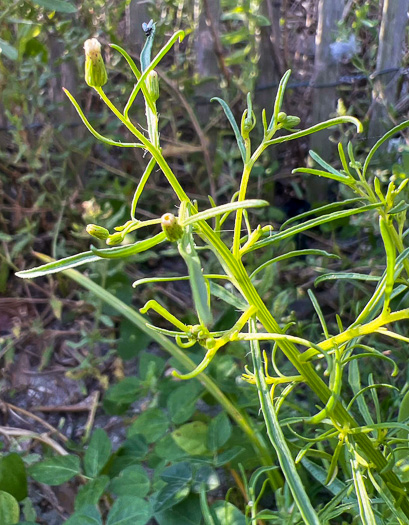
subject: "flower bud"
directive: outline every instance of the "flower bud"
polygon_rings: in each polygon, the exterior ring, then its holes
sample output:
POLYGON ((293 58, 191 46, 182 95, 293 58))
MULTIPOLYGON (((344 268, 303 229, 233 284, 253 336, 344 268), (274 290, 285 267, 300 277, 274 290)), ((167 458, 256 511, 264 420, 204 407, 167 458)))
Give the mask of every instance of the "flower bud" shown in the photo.
POLYGON ((109 235, 109 231, 105 228, 104 227, 93 224, 88 224, 86 228, 87 233, 94 237, 99 239, 101 240, 105 240, 107 239, 109 235))
POLYGON ((287 116, 283 123, 283 127, 286 129, 291 129, 298 125, 299 124, 301 120, 299 117, 295 116, 287 116))
POLYGON ((124 234, 121 232, 116 232, 108 236, 106 243, 106 244, 112 246, 120 244, 124 239, 124 234))
POLYGON ((85 40, 84 46, 85 54, 85 82, 91 87, 101 87, 107 83, 107 74, 101 54, 101 45, 96 38, 85 40))
POLYGON ((165 232, 166 236, 169 241, 174 242, 180 239, 183 235, 183 230, 179 223, 177 218, 171 213, 167 213, 162 216, 161 221, 162 230, 165 232))
POLYGON ((288 115, 284 112, 279 112, 277 116, 277 122, 280 123, 284 122, 286 120, 287 116, 288 115))
POLYGON ((153 70, 149 72, 149 73, 146 80, 148 91, 154 103, 158 100, 159 96, 159 80, 158 75, 156 71, 153 70))

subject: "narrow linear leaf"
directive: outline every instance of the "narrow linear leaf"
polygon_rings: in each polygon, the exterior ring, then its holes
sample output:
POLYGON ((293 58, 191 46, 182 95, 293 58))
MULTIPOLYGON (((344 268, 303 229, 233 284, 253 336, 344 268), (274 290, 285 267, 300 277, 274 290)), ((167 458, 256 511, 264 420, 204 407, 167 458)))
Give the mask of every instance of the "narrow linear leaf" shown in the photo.
POLYGON ((268 206, 269 204, 267 201, 258 199, 251 199, 238 202, 233 202, 218 206, 193 215, 184 220, 182 226, 186 226, 197 222, 203 220, 207 220, 214 217, 225 213, 229 213, 238 209, 253 208, 268 206))
POLYGON ((18 50, 10 44, 4 40, 0 38, 0 56, 3 55, 7 58, 14 61, 17 60, 18 56, 18 50))
POLYGON ((339 117, 325 121, 304 130, 299 131, 291 134, 267 141, 265 144, 266 147, 271 145, 280 143, 292 140, 315 133, 324 129, 340 124, 350 123, 355 125, 358 132, 362 132, 363 127, 360 121, 354 117, 348 116, 342 116, 344 117, 339 117))
MULTIPOLYGON (((253 363, 260 403, 267 429, 268 435, 277 455, 282 471, 289 486, 295 502, 302 517, 306 525, 319 525, 320 521, 313 507, 307 494, 303 483, 298 473, 290 450, 287 444, 275 411, 264 375, 260 346, 258 341, 254 340, 250 342, 252 354, 253 363)), ((249 324, 249 332, 256 333, 256 325, 253 319, 249 324)))
POLYGON ((319 215, 320 213, 328 211, 339 208, 339 207, 357 203, 358 202, 362 202, 363 198, 359 197, 348 199, 343 201, 331 203, 317 208, 312 209, 290 218, 281 225, 280 230, 283 230, 287 228, 290 223, 298 221, 311 215, 319 215))
POLYGON ((312 219, 301 224, 289 228, 285 230, 270 236, 266 239, 259 241, 249 248, 249 252, 272 244, 283 240, 304 231, 320 225, 326 223, 343 218, 368 211, 372 210, 380 206, 379 202, 350 210, 346 210, 324 215, 314 219, 312 219))
POLYGON ((350 179, 350 178, 334 168, 317 154, 317 153, 310 149, 309 154, 314 161, 326 170, 332 174, 343 178, 350 179))
POLYGON ((319 283, 329 280, 351 280, 370 281, 377 282, 381 280, 381 276, 376 276, 370 275, 351 272, 350 273, 344 272, 335 273, 337 272, 333 273, 324 274, 318 277, 314 282, 315 287, 319 283))
POLYGON ((34 4, 45 8, 46 10, 64 13, 75 13, 78 9, 76 7, 67 1, 63 0, 31 0, 34 4))
POLYGON ((355 184, 355 180, 345 175, 341 174, 335 174, 311 168, 297 168, 293 170, 292 169, 292 173, 304 173, 314 175, 331 179, 349 185, 355 184))
POLYGON ((225 114, 229 121, 235 135, 236 140, 242 157, 244 163, 246 159, 246 153, 244 141, 239 130, 238 126, 232 113, 229 107, 226 102, 222 99, 218 97, 213 97, 210 102, 217 101, 221 105, 225 113, 225 114))
POLYGON ((163 231, 155 236, 135 243, 130 245, 113 247, 114 248, 101 249, 91 246, 91 252, 101 258, 108 259, 115 259, 119 258, 128 257, 147 250, 166 240, 166 235, 163 231))
MULTIPOLYGON (((88 251, 61 259, 60 260, 51 262, 44 265, 27 270, 16 272, 16 276, 23 278, 33 278, 62 271, 85 264, 101 260, 99 256, 95 255, 90 251, 88 251)), ((36 252, 35 255, 39 255, 36 252)))
POLYGON ((314 249, 306 249, 302 250, 298 250, 292 251, 282 255, 276 257, 266 262, 261 265, 250 275, 250 280, 261 271, 270 265, 290 258, 309 255, 324 256, 330 258, 336 258, 340 259, 339 255, 329 253, 324 250, 314 249))
POLYGON ((363 168, 362 173, 364 177, 365 177, 369 164, 372 158, 376 152, 384 142, 400 131, 401 131, 409 126, 409 120, 407 120, 396 126, 389 131, 375 143, 371 150, 366 158, 363 168))

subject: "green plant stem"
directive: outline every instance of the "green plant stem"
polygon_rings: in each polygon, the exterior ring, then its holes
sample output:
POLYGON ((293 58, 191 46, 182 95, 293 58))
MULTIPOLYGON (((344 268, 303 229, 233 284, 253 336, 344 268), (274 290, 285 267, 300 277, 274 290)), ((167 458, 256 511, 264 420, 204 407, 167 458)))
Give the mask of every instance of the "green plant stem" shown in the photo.
POLYGON ((102 99, 115 115, 140 141, 155 159, 164 174, 167 178, 170 184, 180 201, 189 201, 189 199, 179 182, 162 155, 159 148, 155 147, 132 123, 130 120, 125 118, 122 114, 109 99, 101 88, 94 88, 101 97, 102 99))
MULTIPOLYGON (((218 257, 221 263, 249 304, 257 307, 257 317, 268 332, 281 334, 282 330, 267 308, 251 281, 241 261, 234 258, 232 253, 213 231, 207 223, 199 223, 203 235, 218 257)), ((391 471, 385 469, 387 461, 381 452, 373 444, 368 436, 362 433, 354 435, 354 439, 360 448, 361 452, 365 454, 369 461, 375 465, 376 469, 383 479, 390 487, 405 514, 409 517, 409 500, 401 498, 404 487, 395 474, 391 471)), ((289 360, 303 377, 305 381, 326 406, 332 394, 330 389, 315 371, 311 364, 300 359, 300 353, 294 344, 286 341, 277 341, 277 344, 289 360)), ((359 426, 354 418, 349 414, 340 401, 336 401, 332 410, 332 419, 342 428, 348 429, 359 426)))
MULTIPOLYGON (((264 375, 264 371, 259 342, 254 340, 250 342, 254 370, 260 403, 270 440, 276 451, 279 462, 298 508, 306 525, 319 525, 320 521, 312 506, 295 466, 292 456, 287 444, 275 411, 273 405, 270 394, 264 375)), ((255 333, 256 327, 254 320, 249 321, 249 331, 255 333)))
MULTIPOLYGON (((185 368, 193 370, 196 365, 180 348, 163 335, 153 331, 148 327, 145 318, 119 299, 84 275, 75 270, 66 270, 64 273, 83 287, 91 291, 94 295, 108 304, 140 329, 146 332, 174 358, 185 368)), ((238 410, 220 389, 214 381, 207 374, 201 374, 197 378, 211 395, 215 398, 247 436, 260 457, 263 465, 268 466, 272 466, 274 462, 267 445, 262 435, 253 426, 249 421, 247 415, 238 410)), ((282 478, 279 472, 273 470, 268 474, 274 491, 279 488, 284 484, 282 478)), ((37 254, 44 262, 51 262, 53 259, 42 254, 37 254)))
MULTIPOLYGON (((205 221, 197 222, 197 228, 213 250, 227 274, 250 305, 257 308, 257 317, 268 333, 282 333, 277 322, 269 311, 253 285, 238 255, 240 244, 240 238, 242 215, 242 211, 238 210, 236 218, 235 230, 232 253, 205 221)), ((409 518, 409 500, 400 498, 404 487, 392 471, 385 469, 387 462, 384 456, 372 443, 369 437, 365 434, 356 434, 353 438, 369 461, 374 464, 378 472, 394 493, 403 511, 409 518)), ((181 202, 190 200, 160 152, 131 122, 122 115, 106 96, 100 87, 95 89, 111 110, 140 141, 153 156, 181 202)), ((326 406, 332 395, 331 391, 326 384, 315 371, 311 364, 300 359, 300 353, 295 345, 287 341, 278 341, 277 344, 289 360, 303 377, 305 381, 326 406)), ((338 123, 340 119, 333 119, 321 125, 314 126, 306 130, 272 140, 265 140, 254 153, 249 162, 245 166, 238 199, 244 201, 251 169, 256 160, 269 145, 286 141, 303 136, 338 123)), ((333 407, 331 417, 340 427, 345 429, 357 427, 357 423, 342 405, 340 401, 336 401, 333 407)), ((160 344, 167 348, 170 343, 163 335, 160 344)), ((203 383, 209 379, 207 375, 201 374, 200 379, 203 383)), ((183 358, 187 359, 181 350, 175 346, 183 358)), ((391 231, 393 240, 397 235, 395 230, 395 237, 391 231)), ((218 395, 222 394, 218 389, 218 395)))

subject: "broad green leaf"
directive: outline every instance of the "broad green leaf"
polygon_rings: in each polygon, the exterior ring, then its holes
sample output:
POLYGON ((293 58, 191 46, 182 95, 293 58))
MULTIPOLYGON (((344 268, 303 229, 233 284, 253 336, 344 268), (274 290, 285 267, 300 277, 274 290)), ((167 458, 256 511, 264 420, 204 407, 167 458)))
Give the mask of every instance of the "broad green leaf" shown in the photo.
POLYGON ((107 462, 111 454, 112 448, 111 442, 106 432, 102 429, 96 429, 93 433, 89 444, 84 456, 84 466, 85 474, 90 477, 97 477, 107 462))
POLYGON ((21 457, 16 453, 12 453, 0 458, 0 490, 9 493, 18 501, 20 501, 27 497, 28 493, 27 486, 27 477, 25 465, 21 457))
POLYGON ((80 460, 78 456, 70 455, 66 455, 64 456, 54 457, 39 462, 29 467, 28 471, 31 477, 37 481, 52 486, 59 485, 68 481, 72 478, 80 473, 80 460))
POLYGON ((49 11, 52 11, 64 13, 74 13, 78 10, 76 7, 67 1, 63 0, 31 0, 34 4, 44 8, 49 11))
POLYGON ((117 478, 113 478, 108 489, 118 496, 138 496, 142 498, 148 494, 150 487, 150 481, 146 472, 142 466, 138 465, 134 465, 124 469, 117 478))
POLYGON ((91 505, 83 506, 79 511, 74 513, 68 520, 64 522, 64 525, 103 525, 102 519, 99 512, 95 506, 91 505))
POLYGON ((18 523, 20 514, 20 510, 19 505, 16 499, 10 494, 4 491, 0 491, 0 523, 6 525, 14 525, 18 523))
POLYGON ((147 501, 135 496, 122 496, 117 499, 112 506, 105 525, 144 525, 152 518, 152 510, 151 506, 147 501))
POLYGON ((239 129, 235 119, 229 107, 226 102, 222 99, 218 97, 212 97, 211 102, 215 101, 219 102, 223 109, 225 113, 226 117, 227 117, 234 132, 235 136, 242 158, 244 163, 246 159, 246 153, 244 141, 242 137, 239 129))
POLYGON ((191 463, 186 461, 184 462, 176 463, 164 469, 160 475, 161 479, 167 483, 179 483, 188 484, 192 480, 193 474, 191 463))
POLYGON ((167 416, 164 411, 158 408, 153 408, 142 412, 132 424, 128 430, 127 435, 130 437, 135 434, 139 434, 143 435, 148 443, 154 443, 165 434, 169 426, 169 421, 167 416))
POLYGON ((190 491, 190 486, 182 480, 166 484, 163 488, 153 495, 151 503, 153 504, 154 513, 161 512, 174 506, 178 504, 182 501, 189 495, 190 491))
POLYGON ((110 387, 105 394, 104 403, 104 409, 109 414, 123 414, 134 401, 136 401, 141 393, 141 385, 142 383, 140 379, 135 377, 126 377, 118 383, 110 387))
POLYGON ((18 52, 17 49, 3 39, 0 39, 0 58, 2 54, 3 55, 7 58, 11 60, 17 60, 18 56, 18 52))
POLYGON ((206 424, 200 421, 196 421, 191 423, 188 423, 180 427, 172 433, 172 436, 178 446, 184 450, 189 454, 193 456, 196 455, 202 455, 208 453, 207 445, 207 440, 208 428, 206 424))
POLYGON ((166 510, 155 513, 155 519, 159 525, 202 525, 202 515, 199 502, 199 498, 195 495, 189 495, 184 501, 166 510))
POLYGON ((203 391, 199 383, 188 381, 173 390, 167 398, 167 406, 171 420, 174 424, 181 424, 188 420, 194 414, 196 407, 196 403, 203 391))
POLYGON ((195 473, 192 485, 192 491, 198 493, 202 490, 202 488, 206 491, 210 491, 214 490, 220 486, 220 480, 218 475, 215 469, 209 465, 203 465, 195 473))
POLYGON ((216 451, 220 449, 227 442, 231 435, 232 431, 232 427, 229 419, 225 412, 222 412, 212 419, 209 425, 208 432, 207 447, 212 451, 216 451))
POLYGON ((81 486, 78 491, 75 501, 75 510, 78 511, 89 505, 97 505, 105 490, 109 482, 109 476, 101 476, 91 480, 86 483, 87 484, 81 486))
POLYGON ((149 449, 145 439, 140 435, 135 435, 126 440, 122 446, 117 452, 113 459, 110 467, 109 474, 112 477, 118 476, 124 469, 131 466, 140 464, 141 460, 145 458, 149 449))
POLYGON ((233 446, 235 447, 230 448, 218 455, 214 463, 215 467, 220 467, 231 461, 241 454, 245 449, 243 447, 237 446, 233 446))
POLYGON ((213 511, 217 517, 218 523, 217 525, 246 525, 246 521, 245 517, 241 511, 235 506, 227 501, 223 501, 219 500, 214 503, 211 507, 211 511, 213 511))
POLYGON ((155 447, 154 451, 157 456, 161 458, 165 459, 169 461, 177 461, 181 459, 186 457, 186 452, 179 447, 175 442, 171 435, 169 434, 158 441, 155 447))
POLYGON ((126 319, 121 322, 119 330, 120 336, 117 346, 117 350, 118 354, 124 361, 132 358, 139 354, 140 352, 148 347, 152 340, 150 336, 145 332, 140 330, 127 320, 126 319))

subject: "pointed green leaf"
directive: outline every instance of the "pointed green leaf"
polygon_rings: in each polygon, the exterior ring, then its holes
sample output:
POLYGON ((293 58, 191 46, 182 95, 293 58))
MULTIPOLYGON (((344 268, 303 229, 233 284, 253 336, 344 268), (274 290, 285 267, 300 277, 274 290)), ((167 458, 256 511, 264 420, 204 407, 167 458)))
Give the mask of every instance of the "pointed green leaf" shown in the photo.
POLYGON ((87 476, 92 477, 96 477, 101 471, 107 462, 111 454, 112 448, 111 442, 106 432, 102 429, 96 429, 93 433, 89 444, 84 456, 84 469, 87 476))
POLYGON ((46 10, 64 13, 75 13, 77 10, 77 8, 69 2, 64 0, 31 0, 34 4, 45 8, 46 10))
POLYGON ((223 109, 225 113, 226 117, 227 117, 234 132, 235 136, 242 158, 244 163, 246 158, 246 153, 244 141, 241 135, 240 131, 233 115, 229 107, 226 102, 222 99, 218 97, 212 97, 211 102, 215 101, 219 102, 223 109))
POLYGON ((147 250, 166 240, 166 236, 164 232, 162 232, 151 238, 146 239, 137 242, 133 244, 122 246, 118 246, 111 248, 103 249, 99 249, 91 245, 91 252, 101 258, 113 259, 120 258, 128 257, 147 250))
POLYGON ((16 272, 16 276, 23 278, 34 278, 62 271, 85 264, 101 260, 99 256, 94 255, 91 251, 88 251, 61 259, 57 261, 50 262, 44 265, 27 270, 16 272))
POLYGON ((203 220, 207 220, 213 217, 241 209, 250 208, 255 208, 267 206, 270 204, 267 201, 259 199, 249 199, 243 201, 237 202, 233 202, 211 208, 202 212, 197 213, 191 216, 184 220, 182 226, 186 226, 197 222, 203 220))
POLYGON ((78 456, 70 455, 66 455, 64 456, 54 457, 39 462, 33 465, 28 469, 30 476, 38 482, 53 486, 64 483, 80 473, 80 461, 78 456))
POLYGON ((149 521, 152 516, 152 509, 150 504, 146 501, 136 496, 122 496, 117 499, 112 506, 105 525, 144 525, 149 521))

